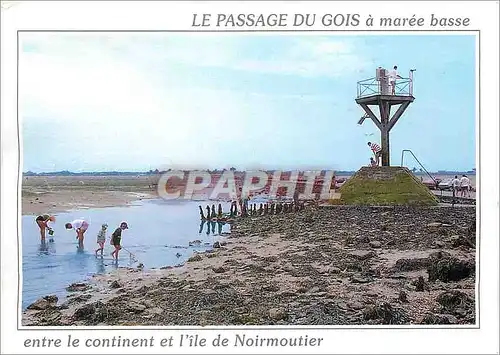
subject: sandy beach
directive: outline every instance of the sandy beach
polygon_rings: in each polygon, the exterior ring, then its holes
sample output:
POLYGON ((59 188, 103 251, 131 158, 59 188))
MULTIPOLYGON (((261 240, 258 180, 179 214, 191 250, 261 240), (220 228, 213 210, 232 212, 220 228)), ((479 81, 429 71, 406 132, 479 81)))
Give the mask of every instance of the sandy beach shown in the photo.
POLYGON ((70 286, 68 299, 62 303, 50 295, 35 302, 23 313, 22 325, 70 325, 271 325, 275 324, 314 325, 377 324, 475 324, 475 207, 364 207, 331 206, 312 207, 300 212, 238 219, 232 226, 232 234, 213 251, 193 256, 184 266, 149 270, 145 261, 145 269, 121 268, 111 273, 93 277, 89 282, 70 286))
POLYGON ((124 206, 138 200, 153 198, 157 197, 157 192, 153 185, 153 178, 149 176, 31 176, 22 178, 22 214, 37 214, 62 212, 72 209, 77 209, 124 206))

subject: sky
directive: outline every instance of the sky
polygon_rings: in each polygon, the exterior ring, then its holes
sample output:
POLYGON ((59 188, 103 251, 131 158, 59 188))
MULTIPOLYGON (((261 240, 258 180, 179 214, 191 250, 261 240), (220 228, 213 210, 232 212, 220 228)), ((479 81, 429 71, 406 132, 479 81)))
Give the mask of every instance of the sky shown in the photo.
MULTIPOLYGON (((356 170, 369 163, 371 153, 367 145, 368 140, 380 143, 380 132, 369 118, 361 125, 356 124, 364 112, 356 103, 357 81, 374 77, 376 67, 391 68, 397 64, 400 76, 407 77, 410 69, 416 69, 414 80, 414 100, 391 131, 391 165, 400 165, 402 149, 411 149, 427 170, 469 170, 475 167, 475 37, 471 35, 343 35, 207 33, 20 33, 19 74, 19 102, 23 152, 23 171, 45 172, 65 170, 76 171, 139 171, 170 168, 308 169, 356 170)), ((411 157, 406 157, 405 166, 420 168, 411 157)))

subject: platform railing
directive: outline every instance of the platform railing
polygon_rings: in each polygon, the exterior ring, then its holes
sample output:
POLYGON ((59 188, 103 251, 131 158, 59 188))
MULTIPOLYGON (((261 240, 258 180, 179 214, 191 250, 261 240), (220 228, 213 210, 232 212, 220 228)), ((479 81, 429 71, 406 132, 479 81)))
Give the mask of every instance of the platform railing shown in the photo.
POLYGON ((423 165, 417 158, 414 153, 410 150, 402 150, 401 159, 401 167, 403 167, 404 161, 404 154, 407 152, 411 154, 415 160, 420 166, 427 175, 433 180, 437 187, 438 183, 438 181, 429 173, 423 165))
MULTIPOLYGON (((382 95, 380 81, 378 81, 376 77, 371 78, 367 79, 357 82, 357 98, 366 97, 376 95, 382 95)), ((403 96, 412 96, 413 92, 412 84, 412 80, 409 78, 402 78, 396 80, 395 91, 394 95, 403 96)))

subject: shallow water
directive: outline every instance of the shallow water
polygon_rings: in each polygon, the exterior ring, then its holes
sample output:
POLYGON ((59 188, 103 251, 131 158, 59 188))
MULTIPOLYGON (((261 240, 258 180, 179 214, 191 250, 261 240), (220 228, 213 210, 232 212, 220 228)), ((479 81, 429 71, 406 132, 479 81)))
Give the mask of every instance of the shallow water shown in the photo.
MULTIPOLYGON (((54 225, 54 242, 50 242, 47 234, 45 246, 41 244, 39 230, 34 220, 34 216, 22 216, 22 260, 23 276, 22 305, 23 309, 40 297, 50 294, 55 294, 62 300, 66 294, 65 287, 74 282, 82 281, 94 274, 104 273, 119 267, 137 266, 129 253, 133 253, 138 261, 144 264, 146 269, 182 264, 196 251, 203 251, 209 249, 213 243, 221 238, 220 234, 230 232, 230 225, 214 223, 200 223, 200 218, 198 205, 206 206, 207 202, 148 200, 126 207, 120 207, 77 210, 65 213, 58 213, 54 225), (78 218, 84 218, 91 224, 85 234, 84 247, 79 250, 75 230, 65 230, 64 224, 78 218), (116 264, 110 254, 114 249, 109 243, 110 236, 122 221, 127 221, 129 228, 122 233, 122 249, 116 264), (96 257, 93 251, 97 248, 96 237, 103 223, 108 223, 108 229, 104 257, 96 257), (188 246, 194 240, 202 241, 194 246, 188 246)), ((229 204, 222 203, 224 212, 229 212, 229 204)))

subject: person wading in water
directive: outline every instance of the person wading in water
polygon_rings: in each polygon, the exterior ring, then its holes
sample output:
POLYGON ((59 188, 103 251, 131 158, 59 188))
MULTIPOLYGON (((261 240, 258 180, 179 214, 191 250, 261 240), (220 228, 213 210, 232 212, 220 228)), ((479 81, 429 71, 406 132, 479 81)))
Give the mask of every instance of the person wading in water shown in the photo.
POLYGON ((55 217, 47 214, 43 214, 36 217, 35 221, 40 229, 41 241, 43 242, 45 241, 46 229, 48 229, 50 235, 51 233, 52 235, 53 229, 48 225, 49 223, 50 222, 55 222, 55 217))
POLYGON ((111 256, 114 256, 115 260, 118 261, 118 254, 121 249, 121 245, 122 231, 126 229, 128 229, 128 225, 126 222, 122 222, 118 228, 114 231, 111 237, 111 243, 115 248, 115 249, 111 254, 111 256))
POLYGON ((78 239, 80 245, 83 246, 84 234, 87 230, 89 226, 88 222, 82 219, 76 219, 70 223, 66 223, 64 227, 68 230, 71 229, 75 230, 77 234, 76 238, 78 239))

